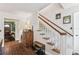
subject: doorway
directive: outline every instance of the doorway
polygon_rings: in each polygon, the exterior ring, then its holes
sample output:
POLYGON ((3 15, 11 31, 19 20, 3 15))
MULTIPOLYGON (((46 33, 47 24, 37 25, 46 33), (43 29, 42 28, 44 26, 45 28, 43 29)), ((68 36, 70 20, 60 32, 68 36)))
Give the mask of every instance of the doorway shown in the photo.
POLYGON ((15 23, 14 19, 12 19, 4 18, 4 40, 5 42, 14 41, 15 39, 15 23))

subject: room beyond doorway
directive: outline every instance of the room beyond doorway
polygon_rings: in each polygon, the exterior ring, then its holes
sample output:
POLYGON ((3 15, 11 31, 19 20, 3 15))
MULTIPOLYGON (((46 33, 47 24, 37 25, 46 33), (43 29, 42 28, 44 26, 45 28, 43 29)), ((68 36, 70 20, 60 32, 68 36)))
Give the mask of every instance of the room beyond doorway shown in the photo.
POLYGON ((12 19, 4 18, 4 40, 5 42, 14 41, 15 39, 15 21, 12 19))

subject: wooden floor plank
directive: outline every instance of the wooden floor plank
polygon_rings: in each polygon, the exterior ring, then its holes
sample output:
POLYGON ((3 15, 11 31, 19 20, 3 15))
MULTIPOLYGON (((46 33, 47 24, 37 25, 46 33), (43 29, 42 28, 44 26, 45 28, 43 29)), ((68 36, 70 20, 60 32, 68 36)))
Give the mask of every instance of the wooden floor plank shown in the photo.
POLYGON ((18 43, 14 41, 10 42, 6 42, 5 45, 5 46, 3 50, 3 54, 6 55, 34 55, 33 49, 30 47, 26 48, 25 45, 24 47, 22 43, 18 43))

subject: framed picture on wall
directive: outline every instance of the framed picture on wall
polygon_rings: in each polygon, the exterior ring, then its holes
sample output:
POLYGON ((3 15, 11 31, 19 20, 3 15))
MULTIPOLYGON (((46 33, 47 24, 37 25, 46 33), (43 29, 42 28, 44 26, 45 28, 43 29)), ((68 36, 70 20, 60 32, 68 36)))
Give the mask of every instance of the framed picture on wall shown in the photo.
POLYGON ((71 23, 71 15, 67 15, 69 16, 64 16, 63 19, 63 24, 67 24, 71 23))
POLYGON ((56 14, 56 19, 61 19, 61 13, 57 13, 59 14, 56 14))

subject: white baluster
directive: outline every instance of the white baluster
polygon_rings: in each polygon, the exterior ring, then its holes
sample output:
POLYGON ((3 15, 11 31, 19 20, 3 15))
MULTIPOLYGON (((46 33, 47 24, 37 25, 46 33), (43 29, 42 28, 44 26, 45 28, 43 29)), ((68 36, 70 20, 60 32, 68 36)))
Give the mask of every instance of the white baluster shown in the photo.
POLYGON ((66 35, 60 35, 60 45, 61 49, 60 47, 61 53, 62 55, 66 55, 66 35))

